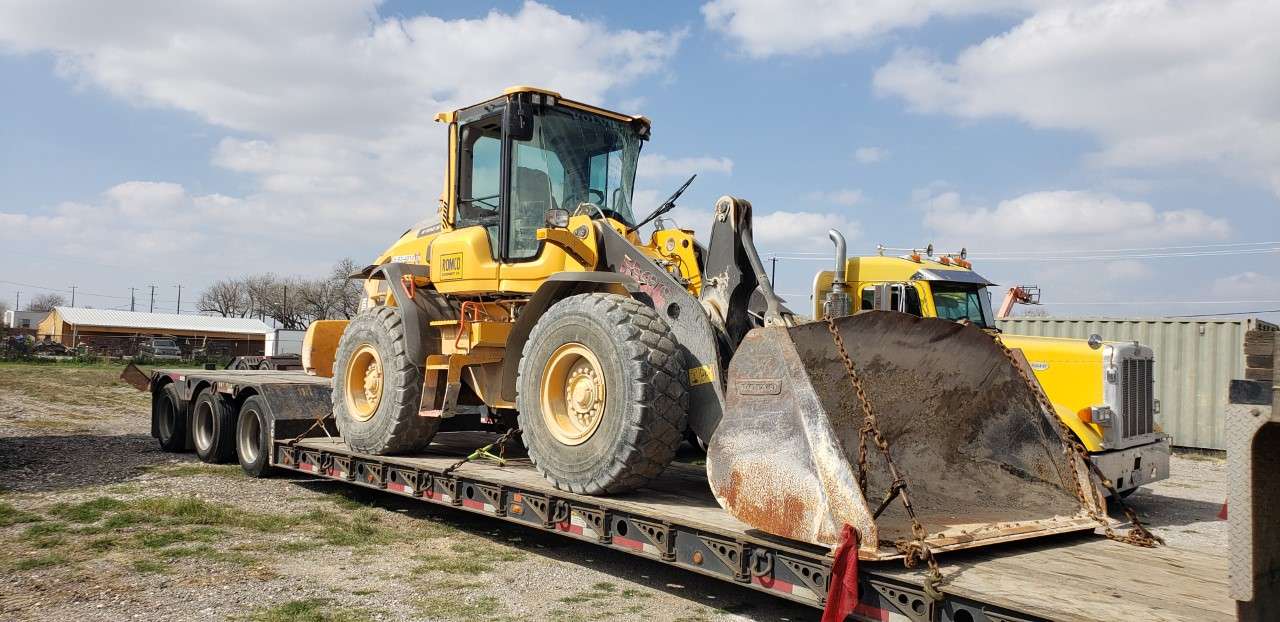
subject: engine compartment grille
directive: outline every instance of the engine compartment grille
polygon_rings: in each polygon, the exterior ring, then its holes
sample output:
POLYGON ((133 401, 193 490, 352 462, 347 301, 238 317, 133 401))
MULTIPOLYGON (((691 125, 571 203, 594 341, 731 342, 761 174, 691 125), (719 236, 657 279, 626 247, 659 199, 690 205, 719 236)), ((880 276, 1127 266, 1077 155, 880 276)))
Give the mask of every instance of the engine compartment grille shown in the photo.
POLYGON ((1120 417, 1123 423, 1122 437, 1127 438, 1140 435, 1150 434, 1154 428, 1154 360, 1130 358, 1120 362, 1120 417))

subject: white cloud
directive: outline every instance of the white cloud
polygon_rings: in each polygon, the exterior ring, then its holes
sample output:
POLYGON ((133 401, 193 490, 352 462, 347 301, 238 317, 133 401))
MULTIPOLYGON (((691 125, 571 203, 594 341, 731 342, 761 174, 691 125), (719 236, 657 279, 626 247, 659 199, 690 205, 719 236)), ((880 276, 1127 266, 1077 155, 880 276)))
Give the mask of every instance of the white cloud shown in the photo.
POLYGON ((809 201, 814 202, 845 207, 851 207, 860 204, 864 199, 864 195, 861 190, 853 189, 840 189, 827 192, 815 192, 806 194, 804 198, 809 201))
POLYGON ((870 146, 865 146, 857 148, 854 155, 856 161, 862 164, 870 164, 877 163, 885 159, 888 155, 888 151, 880 147, 870 146))
MULTIPOLYGON (((810 248, 815 244, 828 244, 827 231, 834 228, 840 231, 850 240, 861 237, 861 224, 840 213, 813 211, 793 211, 780 210, 765 213, 753 212, 753 238, 757 247, 761 252, 774 251, 782 252, 800 247, 810 248)), ((678 207, 671 211, 671 217, 683 228, 694 230, 696 238, 704 243, 708 240, 713 220, 713 212, 709 209, 678 207)))
POLYGON ((1222 240, 1230 234, 1231 228, 1225 220, 1214 218, 1198 210, 1157 210, 1146 202, 1124 200, 1108 194, 1082 191, 1046 191, 1030 193, 999 202, 995 207, 967 205, 957 193, 934 188, 916 195, 916 200, 924 208, 924 226, 942 237, 970 245, 992 244, 1007 249, 1012 244, 1024 247, 1048 243, 1047 248, 1106 248, 1117 243, 1135 241, 1156 242, 1176 240, 1222 240))
POLYGON ((1038 128, 1082 130, 1098 138, 1102 148, 1091 160, 1103 166, 1137 167, 1187 163, 1211 163, 1227 174, 1258 180, 1280 195, 1280 63, 1280 37, 1275 36, 1275 24, 1280 23, 1280 3, 1239 0, 1099 0, 1054 6, 1034 13, 1012 29, 961 51, 950 61, 918 49, 899 50, 874 76, 878 93, 904 98, 918 112, 947 114, 965 119, 1011 117, 1038 128))
POLYGON ((686 177, 693 174, 716 173, 728 175, 732 174, 734 164, 732 160, 726 157, 711 157, 711 156, 672 158, 659 154, 647 154, 641 156, 637 171, 637 176, 642 179, 654 179, 666 177, 686 177))
POLYGON ((1273 299, 1280 296, 1280 280, 1275 277, 1253 271, 1246 271, 1214 279, 1209 292, 1216 298, 1226 300, 1273 299))
POLYGON ((845 51, 868 43, 885 34, 898 29, 916 27, 936 16, 950 17, 977 14, 1007 12, 1015 8, 1038 4, 1033 0, 864 0, 857 2, 842 0, 794 0, 788 3, 769 0, 712 0, 701 7, 707 27, 723 32, 732 39, 749 55, 759 57, 845 51))
MULTIPOLYGON (((137 243, 137 235, 177 241, 176 253, 197 252, 198 232, 234 231, 224 245, 239 246, 238 239, 267 230, 277 259, 282 250, 325 267, 338 255, 362 257, 380 251, 408 225, 433 213, 444 173, 445 135, 433 114, 493 97, 511 84, 534 84, 557 90, 567 97, 605 105, 618 88, 663 71, 684 33, 617 29, 528 1, 510 14, 495 10, 475 19, 382 16, 375 0, 315 0, 263 3, 240 0, 209 5, 124 1, 101 5, 52 0, 42 3, 0 3, 0 53, 48 53, 56 57, 59 74, 85 88, 100 89, 133 105, 181 110, 228 132, 211 154, 212 164, 254 179, 257 188, 245 196, 189 195, 177 184, 126 181, 87 205, 65 204, 34 212, 0 213, 1 235, 20 229, 62 251, 127 257, 137 248, 159 253, 164 243, 137 243), (76 243, 55 234, 67 230, 95 231, 100 241, 76 243)), ((704 170, 731 171, 731 161, 709 158, 704 170)))

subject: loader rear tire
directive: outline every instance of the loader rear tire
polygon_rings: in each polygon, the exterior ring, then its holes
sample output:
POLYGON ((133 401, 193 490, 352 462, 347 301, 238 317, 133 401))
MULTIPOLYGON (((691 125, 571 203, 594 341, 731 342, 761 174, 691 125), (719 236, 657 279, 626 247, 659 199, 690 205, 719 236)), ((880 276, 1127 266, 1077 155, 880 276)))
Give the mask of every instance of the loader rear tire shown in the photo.
POLYGON ((391 307, 376 307, 352 319, 343 332, 335 355, 332 397, 333 409, 338 430, 349 447, 357 452, 385 455, 417 451, 429 443, 437 428, 439 419, 418 416, 423 379, 422 362, 411 361, 406 351, 406 338, 400 314, 391 307))
POLYGON ((517 402, 522 437, 537 470, 558 488, 582 494, 610 494, 633 490, 656 478, 675 456, 686 426, 687 402, 684 360, 667 325, 653 309, 627 296, 594 292, 569 297, 550 307, 534 326, 525 345, 519 367, 517 402))

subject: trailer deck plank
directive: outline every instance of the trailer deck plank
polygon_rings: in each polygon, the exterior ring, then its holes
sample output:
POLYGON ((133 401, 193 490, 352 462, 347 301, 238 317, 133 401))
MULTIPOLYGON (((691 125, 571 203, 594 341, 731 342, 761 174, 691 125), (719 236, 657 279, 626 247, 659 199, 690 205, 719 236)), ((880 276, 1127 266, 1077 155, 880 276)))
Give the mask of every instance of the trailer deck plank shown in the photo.
MULTIPOLYGON (((940 554, 945 592, 1050 619, 1075 621, 1125 619, 1186 622, 1235 617, 1235 603, 1228 597, 1225 557, 1166 547, 1147 549, 1105 539, 1099 535, 1077 533, 940 554)), ((626 495, 590 497, 557 490, 541 477, 527 459, 515 458, 504 466, 482 461, 466 463, 454 471, 456 475, 572 499, 582 499, 634 514, 660 517, 713 531, 737 533, 743 539, 810 552, 826 549, 762 534, 730 516, 716 502, 705 480, 704 466, 678 463, 672 465, 651 486, 626 495)), ((360 456, 396 465, 442 472, 491 436, 472 433, 444 433, 428 452, 413 456, 360 456)), ((906 569, 898 562, 862 562, 861 571, 919 586, 923 578, 921 571, 906 569)), ((339 438, 307 438, 296 443, 300 447, 354 455, 339 438)))

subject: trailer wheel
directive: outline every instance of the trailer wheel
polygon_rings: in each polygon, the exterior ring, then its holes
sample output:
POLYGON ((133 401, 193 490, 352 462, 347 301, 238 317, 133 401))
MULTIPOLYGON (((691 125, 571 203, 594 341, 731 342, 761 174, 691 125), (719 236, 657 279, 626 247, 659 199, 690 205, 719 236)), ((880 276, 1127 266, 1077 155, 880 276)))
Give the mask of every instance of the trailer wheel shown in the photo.
POLYGON ((571 296, 553 305, 536 323, 525 345, 519 369, 517 399, 522 436, 537 470, 558 488, 585 494, 620 493, 638 488, 659 475, 672 460, 681 441, 686 424, 687 400, 683 360, 666 323, 649 307, 629 297, 614 294, 596 293, 571 296))
POLYGON ((275 470, 270 464, 271 445, 268 432, 270 428, 265 399, 260 396, 254 395, 246 399, 241 406, 236 425, 236 456, 243 470, 251 477, 260 478, 271 476, 275 470))
POLYGON ((352 319, 343 332, 335 355, 332 397, 336 425, 346 444, 355 451, 383 455, 411 452, 426 446, 437 431, 440 419, 418 416, 423 380, 421 362, 413 362, 408 356, 404 328, 399 313, 391 307, 376 307, 352 319))
POLYGON ((173 383, 165 385, 153 398, 153 418, 155 422, 156 435, 162 450, 169 452, 184 452, 187 448, 187 418, 182 408, 177 388, 173 383))
POLYGON ((203 389, 192 404, 192 436, 197 456, 204 462, 215 464, 228 462, 233 458, 234 446, 234 411, 212 389, 203 389))

